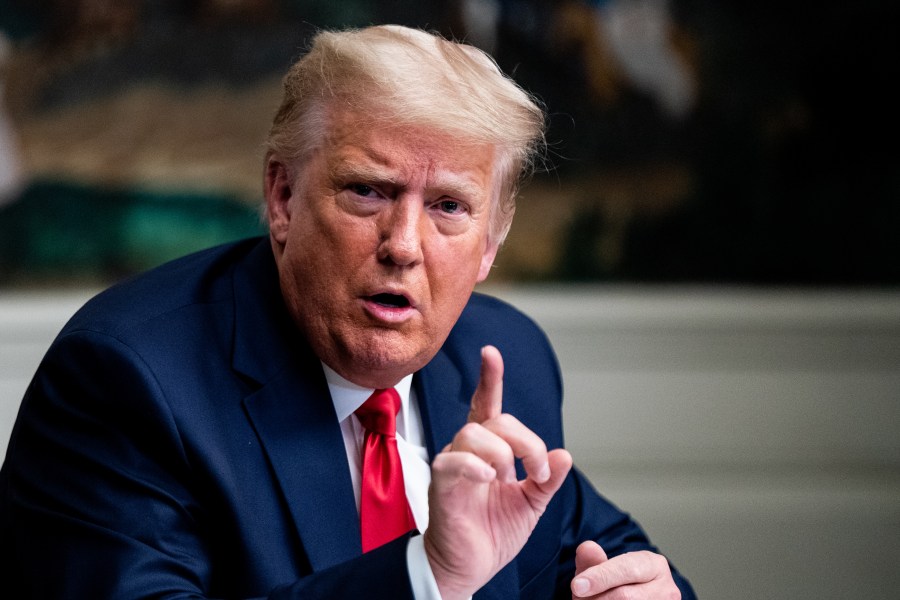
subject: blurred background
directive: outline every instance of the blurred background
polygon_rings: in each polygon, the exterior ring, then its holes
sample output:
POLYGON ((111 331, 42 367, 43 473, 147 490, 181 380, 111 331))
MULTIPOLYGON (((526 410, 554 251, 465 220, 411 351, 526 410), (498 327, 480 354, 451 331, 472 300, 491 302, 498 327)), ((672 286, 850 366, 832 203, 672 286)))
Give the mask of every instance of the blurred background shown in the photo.
POLYGON ((565 378, 569 446, 601 491, 636 516, 707 598, 892 598, 900 587, 900 237, 900 154, 897 144, 900 6, 887 0, 727 3, 710 0, 87 0, 0 0, 0 445, 4 447, 22 393, 47 345, 69 315, 97 289, 188 251, 263 232, 259 222, 263 142, 280 97, 280 78, 317 29, 392 22, 439 31, 490 51, 502 68, 545 103, 549 116, 550 161, 523 191, 514 226, 485 290, 511 300, 538 319, 558 349, 565 378))

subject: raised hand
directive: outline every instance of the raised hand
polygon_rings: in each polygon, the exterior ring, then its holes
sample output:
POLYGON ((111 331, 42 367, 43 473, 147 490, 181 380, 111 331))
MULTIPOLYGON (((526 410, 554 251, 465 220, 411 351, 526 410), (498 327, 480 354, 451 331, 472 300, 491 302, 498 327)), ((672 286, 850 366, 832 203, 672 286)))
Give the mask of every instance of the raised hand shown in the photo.
POLYGON ((559 448, 548 452, 543 441, 514 417, 502 412, 503 362, 499 350, 487 345, 482 351, 482 364, 479 382, 472 399, 469 421, 432 463, 432 480, 429 492, 429 526, 424 535, 425 549, 443 599, 468 598, 517 555, 524 545, 552 497, 560 487, 573 463, 568 451, 559 448), (526 479, 517 481, 514 458, 521 458, 526 474, 526 479))

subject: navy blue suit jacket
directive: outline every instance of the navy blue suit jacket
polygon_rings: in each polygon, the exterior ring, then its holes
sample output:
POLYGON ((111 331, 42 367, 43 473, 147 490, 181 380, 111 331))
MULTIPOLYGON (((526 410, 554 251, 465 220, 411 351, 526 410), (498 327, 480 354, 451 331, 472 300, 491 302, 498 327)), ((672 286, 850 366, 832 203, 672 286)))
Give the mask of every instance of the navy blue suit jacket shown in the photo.
MULTIPOLYGON (((319 361, 297 331, 283 305, 269 241, 256 239, 215 248, 180 259, 108 290, 86 304, 64 328, 47 353, 24 398, 0 476, 1 587, 19 599, 190 598, 410 598, 403 538, 365 555, 361 554, 358 518, 340 430, 319 361)), ((552 349, 542 332, 525 316, 497 300, 475 294, 436 358, 414 376, 430 456, 444 446, 464 423, 478 375, 481 345, 497 345, 505 360, 504 408, 541 436, 550 448, 562 446, 560 373, 552 349)), ((610 555, 652 547, 638 525, 598 495, 575 470, 545 512, 521 554, 477 594, 476 598, 568 598, 575 546, 585 539, 596 539, 610 555)), ((675 574, 686 598, 694 597, 687 583, 675 574)))

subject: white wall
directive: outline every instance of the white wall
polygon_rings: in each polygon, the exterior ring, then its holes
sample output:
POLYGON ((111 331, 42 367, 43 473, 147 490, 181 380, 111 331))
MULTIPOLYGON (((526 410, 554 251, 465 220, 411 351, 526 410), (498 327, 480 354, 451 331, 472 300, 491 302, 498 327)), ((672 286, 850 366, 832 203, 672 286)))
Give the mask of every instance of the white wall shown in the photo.
POLYGON ((749 289, 550 287, 492 290, 538 319, 556 346, 565 376, 568 443, 577 461, 604 494, 633 514, 692 580, 701 597, 717 599, 897 599, 900 582, 900 292, 780 291, 749 289))
MULTIPOLYGON (((713 599, 896 599, 900 576, 900 291, 779 291, 752 289, 577 287, 501 287, 485 288, 523 308, 544 327, 557 349, 565 377, 567 440, 577 462, 605 495, 633 514, 693 581, 701 597, 713 599)), ((60 293, 0 293, 0 447, 4 448, 21 394, 54 333, 91 292, 72 291, 60 293)))
POLYGON ((1 456, 5 456, 7 443, 21 398, 39 362, 55 336, 67 320, 94 292, 90 290, 41 290, 35 291, 0 291, 0 442, 1 456))

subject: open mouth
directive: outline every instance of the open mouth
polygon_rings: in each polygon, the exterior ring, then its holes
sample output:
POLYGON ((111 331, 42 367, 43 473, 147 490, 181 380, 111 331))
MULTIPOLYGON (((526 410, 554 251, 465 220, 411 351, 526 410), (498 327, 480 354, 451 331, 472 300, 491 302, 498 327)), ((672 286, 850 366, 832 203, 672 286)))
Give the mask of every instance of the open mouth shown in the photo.
POLYGON ((387 293, 382 293, 371 296, 371 300, 377 304, 389 308, 405 308, 411 306, 408 300, 405 296, 387 293))

